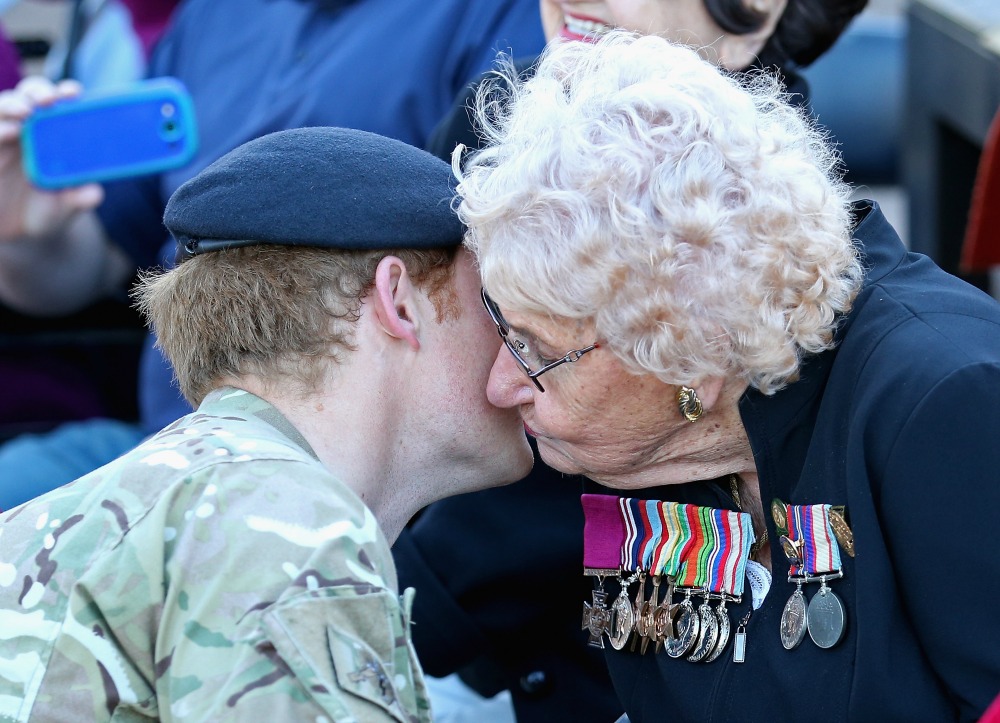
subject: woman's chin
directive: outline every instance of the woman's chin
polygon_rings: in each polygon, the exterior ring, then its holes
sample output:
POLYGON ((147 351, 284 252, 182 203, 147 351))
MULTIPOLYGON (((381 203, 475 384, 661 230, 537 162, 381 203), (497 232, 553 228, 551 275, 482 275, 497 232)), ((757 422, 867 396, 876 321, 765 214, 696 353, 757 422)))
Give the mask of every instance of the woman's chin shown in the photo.
POLYGON ((566 454, 556 445, 549 440, 543 437, 535 437, 538 452, 543 462, 551 468, 563 473, 577 475, 586 473, 583 467, 577 462, 566 454))

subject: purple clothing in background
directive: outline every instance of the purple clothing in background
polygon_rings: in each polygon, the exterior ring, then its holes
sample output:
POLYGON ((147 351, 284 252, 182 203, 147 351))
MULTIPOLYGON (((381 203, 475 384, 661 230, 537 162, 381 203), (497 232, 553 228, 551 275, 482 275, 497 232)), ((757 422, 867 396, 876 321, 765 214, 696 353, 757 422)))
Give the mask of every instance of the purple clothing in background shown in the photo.
POLYGON ((132 22, 135 32, 143 47, 147 58, 149 57, 152 47, 162 34, 168 24, 171 14, 180 0, 121 0, 121 4, 127 8, 132 17, 132 22))
POLYGON ((7 36, 1 26, 0 29, 0 90, 13 88, 21 78, 20 67, 20 58, 15 45, 7 36))

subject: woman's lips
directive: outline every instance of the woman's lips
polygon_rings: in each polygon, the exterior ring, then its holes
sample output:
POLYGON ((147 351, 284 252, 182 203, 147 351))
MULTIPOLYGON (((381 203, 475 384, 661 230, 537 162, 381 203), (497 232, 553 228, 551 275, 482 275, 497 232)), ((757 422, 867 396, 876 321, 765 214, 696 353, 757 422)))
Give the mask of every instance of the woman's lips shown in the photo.
POLYGON ((524 428, 527 433, 528 434, 533 437, 537 436, 535 433, 527 423, 523 423, 524 428))

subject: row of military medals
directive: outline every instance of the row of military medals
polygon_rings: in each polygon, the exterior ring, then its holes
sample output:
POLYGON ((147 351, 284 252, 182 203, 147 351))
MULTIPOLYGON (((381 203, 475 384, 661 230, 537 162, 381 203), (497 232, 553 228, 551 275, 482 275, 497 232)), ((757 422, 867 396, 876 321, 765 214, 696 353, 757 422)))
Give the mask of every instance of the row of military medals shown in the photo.
POLYGON ((599 578, 590 604, 584 603, 582 628, 589 631, 589 645, 603 649, 605 635, 613 648, 620 650, 627 646, 644 654, 652 642, 657 653, 662 649, 672 658, 685 658, 692 662, 711 662, 720 656, 729 641, 731 626, 726 602, 741 602, 745 570, 754 536, 750 516, 745 513, 670 502, 585 494, 582 498, 585 516, 584 545, 584 574, 599 578), (610 606, 602 584, 607 577, 617 578, 621 592, 610 606), (652 594, 646 599, 646 578, 652 579, 652 594), (634 596, 629 592, 633 583, 639 583, 634 596))
POLYGON ((783 646, 789 650, 796 648, 803 640, 807 631, 812 641, 820 648, 830 648, 841 640, 845 627, 845 615, 843 603, 827 583, 843 576, 838 540, 850 556, 854 554, 853 537, 844 517, 842 508, 836 508, 829 505, 791 505, 775 499, 771 506, 772 517, 779 533, 782 549, 789 562, 788 581, 797 585, 785 606, 780 620, 780 636, 783 646), (819 588, 808 602, 802 586, 819 582, 819 588))

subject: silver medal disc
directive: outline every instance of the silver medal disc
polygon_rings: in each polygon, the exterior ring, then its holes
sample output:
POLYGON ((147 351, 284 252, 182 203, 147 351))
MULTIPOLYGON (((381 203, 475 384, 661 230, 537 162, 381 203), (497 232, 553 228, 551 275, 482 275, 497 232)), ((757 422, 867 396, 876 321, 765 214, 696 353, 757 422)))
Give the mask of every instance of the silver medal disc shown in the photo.
POLYGON ((633 629, 635 620, 632 605, 624 590, 612 604, 613 617, 615 624, 609 635, 609 642, 614 649, 621 650, 626 644, 633 629))
POLYGON ((798 588, 787 601, 782 614, 780 624, 780 635, 783 646, 790 651, 799 645, 803 639, 807 628, 805 595, 798 588))
POLYGON ((718 641, 714 649, 705 657, 704 662, 712 662, 723 652, 728 643, 731 631, 731 626, 727 610, 721 605, 715 609, 715 613, 718 623, 718 641))
POLYGON ((700 662, 713 651, 718 641, 719 630, 717 617, 707 601, 700 605, 698 609, 699 625, 699 634, 693 650, 686 660, 693 662, 700 662))
POLYGON ((690 600, 686 599, 681 604, 676 622, 676 628, 677 638, 665 641, 665 648, 668 655, 673 658, 678 658, 688 653, 694 645, 699 632, 700 623, 698 614, 690 600))
POLYGON ((843 605, 835 593, 828 588, 824 587, 813 596, 809 604, 807 614, 807 623, 809 635, 815 644, 821 648, 830 648, 839 642, 843 635, 845 624, 845 617, 843 605))

